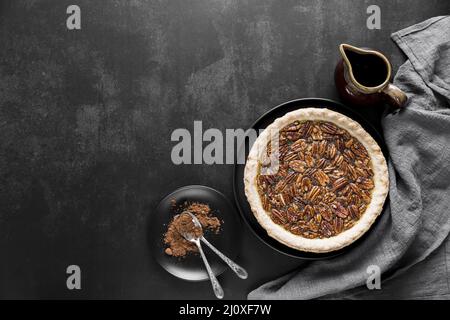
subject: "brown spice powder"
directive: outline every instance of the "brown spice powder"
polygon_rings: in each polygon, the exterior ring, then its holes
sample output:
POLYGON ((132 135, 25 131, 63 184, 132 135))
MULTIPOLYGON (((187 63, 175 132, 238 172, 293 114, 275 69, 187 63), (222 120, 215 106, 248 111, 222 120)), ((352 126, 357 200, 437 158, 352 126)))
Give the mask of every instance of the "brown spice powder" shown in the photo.
MULTIPOLYGON (((166 245, 165 254, 176 257, 184 257, 188 254, 194 252, 199 252, 195 244, 185 239, 182 234, 184 232, 193 233, 197 236, 201 236, 201 230, 196 229, 189 214, 180 214, 175 216, 169 224, 168 229, 164 236, 164 242, 166 245)), ((188 211, 195 215, 202 225, 203 230, 208 230, 217 233, 220 231, 221 221, 216 217, 212 215, 209 205, 201 203, 195 202, 193 203, 186 203, 180 207, 180 212, 184 211, 188 211)))

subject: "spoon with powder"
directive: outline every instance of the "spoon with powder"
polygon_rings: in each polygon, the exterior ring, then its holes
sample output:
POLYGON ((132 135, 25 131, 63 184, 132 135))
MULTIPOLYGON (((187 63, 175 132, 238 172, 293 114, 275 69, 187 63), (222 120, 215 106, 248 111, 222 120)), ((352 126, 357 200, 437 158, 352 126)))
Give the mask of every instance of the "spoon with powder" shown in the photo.
POLYGON ((207 240, 206 239, 203 235, 202 226, 200 222, 197 217, 190 212, 189 211, 185 211, 181 214, 189 214, 196 229, 202 231, 197 233, 198 238, 204 243, 215 253, 233 270, 238 277, 242 279, 247 279, 248 275, 247 271, 229 258, 220 251, 207 240))
POLYGON ((199 251, 205 266, 212 285, 215 296, 219 299, 222 299, 224 296, 224 292, 220 284, 215 276, 205 255, 202 248, 200 240, 203 238, 203 230, 201 225, 197 218, 188 211, 185 211, 180 214, 178 218, 180 222, 177 226, 178 232, 187 240, 195 244, 199 251), (195 223, 194 218, 199 223, 195 223))

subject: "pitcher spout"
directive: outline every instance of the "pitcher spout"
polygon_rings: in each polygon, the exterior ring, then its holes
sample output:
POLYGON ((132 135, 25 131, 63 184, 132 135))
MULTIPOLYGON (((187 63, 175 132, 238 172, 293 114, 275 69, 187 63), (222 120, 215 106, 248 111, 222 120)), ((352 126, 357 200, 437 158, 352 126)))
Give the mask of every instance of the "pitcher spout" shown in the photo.
POLYGON ((389 61, 381 52, 366 48, 360 48, 346 43, 339 45, 339 50, 345 70, 347 81, 351 82, 358 89, 366 93, 371 93, 380 92, 389 82, 391 75, 391 66, 389 61))

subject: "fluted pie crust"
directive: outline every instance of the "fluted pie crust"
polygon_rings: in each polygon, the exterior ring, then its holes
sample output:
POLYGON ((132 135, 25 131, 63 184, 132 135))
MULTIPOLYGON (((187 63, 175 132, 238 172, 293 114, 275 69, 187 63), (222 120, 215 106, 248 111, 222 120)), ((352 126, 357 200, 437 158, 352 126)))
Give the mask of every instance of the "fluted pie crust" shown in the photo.
POLYGON ((249 153, 246 164, 244 173, 245 193, 253 213, 260 225, 267 231, 268 235, 280 242, 292 248, 302 251, 320 253, 335 251, 351 244, 363 235, 371 226, 381 212, 389 189, 388 171, 386 161, 380 148, 374 139, 356 122, 343 114, 324 108, 305 108, 290 112, 277 119, 262 132, 256 140, 249 153), (370 158, 373 174, 372 178, 374 186, 371 190, 371 199, 364 212, 362 212, 358 221, 348 229, 330 237, 318 238, 308 238, 291 232, 273 221, 270 213, 265 210, 259 193, 257 180, 261 164, 266 147, 271 138, 270 133, 282 129, 296 121, 309 121, 307 120, 329 122, 346 131, 364 146, 370 158))

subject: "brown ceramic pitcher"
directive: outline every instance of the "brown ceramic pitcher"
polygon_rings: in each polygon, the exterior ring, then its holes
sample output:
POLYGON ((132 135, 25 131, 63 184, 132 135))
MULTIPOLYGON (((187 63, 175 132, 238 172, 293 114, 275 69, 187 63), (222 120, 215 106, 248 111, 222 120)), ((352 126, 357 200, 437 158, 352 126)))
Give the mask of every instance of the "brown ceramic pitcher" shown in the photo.
POLYGON ((407 99, 406 94, 397 87, 390 83, 392 68, 388 59, 379 51, 364 48, 360 48, 346 44, 341 44, 339 47, 341 58, 336 67, 335 72, 335 83, 339 94, 343 100, 350 104, 357 106, 369 106, 382 105, 386 103, 396 108, 402 107, 405 103, 407 99))

